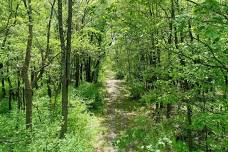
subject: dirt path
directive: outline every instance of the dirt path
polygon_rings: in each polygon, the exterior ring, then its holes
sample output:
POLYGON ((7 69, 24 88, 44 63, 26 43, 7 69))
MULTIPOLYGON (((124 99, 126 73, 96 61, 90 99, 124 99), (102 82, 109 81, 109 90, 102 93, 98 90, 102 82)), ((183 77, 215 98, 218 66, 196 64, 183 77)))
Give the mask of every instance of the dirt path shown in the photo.
MULTIPOLYGON (((106 84, 107 96, 105 100, 106 106, 104 119, 102 123, 106 130, 102 136, 100 138, 100 148, 97 148, 97 152, 118 152, 118 148, 113 146, 113 143, 118 136, 123 131, 127 129, 130 125, 131 118, 135 116, 133 105, 135 105, 130 103, 133 102, 129 100, 129 93, 127 89, 126 88, 125 81, 123 80, 116 80, 114 76, 111 73, 106 79, 106 84)), ((133 150, 129 150, 129 152, 131 151, 133 150)))

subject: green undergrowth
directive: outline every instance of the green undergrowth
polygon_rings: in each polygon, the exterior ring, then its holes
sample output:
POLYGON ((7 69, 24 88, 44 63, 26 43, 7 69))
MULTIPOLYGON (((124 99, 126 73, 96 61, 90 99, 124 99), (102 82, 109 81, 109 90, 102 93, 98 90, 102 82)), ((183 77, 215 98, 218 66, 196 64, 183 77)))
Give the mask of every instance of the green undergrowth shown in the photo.
POLYGON ((90 111, 97 114, 102 114, 103 112, 104 101, 105 91, 103 87, 103 84, 101 83, 94 84, 86 82, 83 82, 77 89, 73 89, 72 94, 73 97, 80 100, 81 102, 85 104, 90 111))
POLYGON ((128 150, 133 149, 138 152, 187 152, 187 148, 186 144, 179 142, 175 140, 174 132, 170 128, 173 124, 168 121, 160 123, 155 122, 148 114, 148 110, 144 110, 140 112, 131 120, 131 121, 127 129, 122 132, 121 133, 115 141, 114 144, 118 147, 120 152, 123 152, 128 150))
POLYGON ((53 105, 48 96, 42 93, 46 90, 43 88, 37 90, 33 98, 33 127, 32 131, 25 130, 25 111, 21 110, 17 110, 15 101, 13 101, 13 110, 11 111, 8 110, 8 102, 7 98, 0 102, 1 107, 0 108, 0 151, 5 152, 15 151, 24 152, 93 152, 96 145, 96 141, 97 137, 101 130, 100 128, 98 119, 90 109, 96 110, 100 109, 98 108, 95 103, 100 104, 101 100, 100 97, 97 97, 99 93, 97 86, 90 84, 82 84, 80 88, 76 89, 71 88, 71 93, 69 103, 68 130, 64 139, 59 139, 59 135, 61 123, 61 100, 58 96, 56 105, 53 105), (84 93, 88 91, 88 94, 84 93))

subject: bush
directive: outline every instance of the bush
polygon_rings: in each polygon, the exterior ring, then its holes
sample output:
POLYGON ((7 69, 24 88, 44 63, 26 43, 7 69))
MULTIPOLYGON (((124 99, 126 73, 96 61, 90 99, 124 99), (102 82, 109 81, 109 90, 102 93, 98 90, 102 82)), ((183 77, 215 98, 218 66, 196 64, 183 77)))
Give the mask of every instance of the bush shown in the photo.
POLYGON ((139 101, 144 104, 149 105, 156 103, 158 100, 157 94, 152 90, 148 92, 143 95, 139 101))
POLYGON ((124 77, 124 72, 119 70, 118 70, 115 75, 116 80, 117 79, 121 79, 120 80, 124 79, 125 75, 124 77))
POLYGON ((77 99, 73 98, 70 99, 70 103, 68 119, 68 131, 66 134, 66 138, 62 139, 59 139, 59 135, 61 123, 60 105, 56 105, 58 113, 59 112, 57 117, 52 114, 48 107, 47 101, 49 100, 48 97, 37 98, 37 96, 34 96, 33 121, 33 128, 32 132, 25 130, 25 116, 24 111, 20 111, 14 110, 10 113, 2 114, 0 116, 0 151, 3 152, 13 151, 24 152, 40 152, 44 151, 55 152, 93 152, 95 146, 94 144, 99 133, 99 125, 96 117, 89 112, 87 112, 87 106, 82 102, 77 99))
POLYGON ((84 82, 86 83, 82 83, 78 88, 73 90, 73 97, 80 100, 81 101, 85 103, 90 111, 95 112, 101 112, 103 108, 104 104, 103 102, 104 98, 104 93, 101 86, 98 85, 100 84, 95 84, 84 82))
POLYGON ((134 83, 128 83, 130 84, 130 88, 131 96, 135 99, 139 99, 143 94, 145 90, 144 89, 144 85, 140 82, 134 81, 134 83))

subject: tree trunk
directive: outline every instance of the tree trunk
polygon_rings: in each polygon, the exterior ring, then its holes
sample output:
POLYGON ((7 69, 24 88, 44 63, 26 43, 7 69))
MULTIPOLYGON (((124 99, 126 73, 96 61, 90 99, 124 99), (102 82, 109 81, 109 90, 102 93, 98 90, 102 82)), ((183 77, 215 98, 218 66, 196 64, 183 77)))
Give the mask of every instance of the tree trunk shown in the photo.
MULTIPOLYGON (((2 78, 1 82, 2 84, 2 97, 4 98, 6 94, 5 84, 5 80, 6 79, 2 78)), ((3 72, 2 71, 2 75, 3 77, 3 72)))
POLYGON ((60 40, 61 44, 62 56, 62 66, 63 64, 62 73, 63 71, 62 76, 62 110, 63 122, 61 126, 60 137, 60 138, 64 138, 65 134, 67 131, 68 109, 68 91, 70 72, 70 59, 71 47, 71 43, 72 29, 71 31, 72 25, 72 0, 68 0, 68 11, 67 30, 67 44, 65 48, 64 38, 63 27, 62 8, 62 0, 58 0, 58 12, 59 30, 60 40))
POLYGON ((13 94, 12 90, 13 92, 12 88, 12 84, 10 78, 8 77, 9 91, 9 100, 8 98, 9 104, 8 103, 9 109, 10 112, 12 109, 12 102, 13 94))
POLYGON ((90 55, 86 61, 86 68, 85 66, 86 70, 86 80, 87 82, 91 82, 91 58, 90 55))
POLYGON ((159 103, 156 103, 155 107, 156 106, 155 108, 156 116, 155 122, 156 121, 157 123, 160 122, 160 118, 161 118, 160 116, 160 112, 159 103))
MULTIPOLYGON (((193 139, 191 126, 192 124, 192 106, 189 100, 187 103, 187 113, 188 127, 187 131, 188 137, 188 141, 189 151, 191 152, 193 149, 193 139)), ((191 26, 191 21, 189 20, 188 24, 189 32, 190 42, 193 42, 193 36, 191 26)), ((190 88, 187 86, 189 85, 187 81, 185 81, 184 86, 185 89, 184 90, 186 90, 186 88, 190 88)), ((183 65, 184 67, 185 63, 184 61, 182 65, 183 65)))
POLYGON ((193 149, 193 142, 192 131, 191 127, 192 123, 192 107, 190 101, 187 101, 187 118, 188 126, 187 131, 188 141, 189 151, 191 152, 193 149))
POLYGON ((99 72, 100 66, 100 59, 98 59, 96 64, 94 68, 94 71, 92 73, 92 79, 94 83, 97 83, 98 81, 99 72))
POLYGON ((78 87, 79 86, 80 76, 80 67, 79 54, 76 54, 76 60, 75 58, 76 62, 75 65, 76 63, 75 68, 75 86, 78 87))
POLYGON ((25 99, 25 90, 23 86, 22 93, 22 109, 25 110, 25 106, 26 102, 25 99))
POLYGON ((20 81, 20 76, 19 78, 20 74, 18 77, 17 84, 17 105, 18 103, 17 108, 19 111, 21 108, 21 102, 20 89, 21 82, 20 81))
POLYGON ((65 102, 68 102, 68 97, 66 93, 67 93, 66 74, 65 55, 65 44, 64 35, 63 26, 62 9, 62 0, 58 0, 58 17, 59 33, 60 41, 61 45, 62 59, 61 63, 62 61, 62 110, 63 122, 61 126, 60 137, 61 138, 63 138, 65 133, 67 130, 67 106, 64 105, 68 104, 65 102))
POLYGON ((24 91, 26 106, 26 128, 28 129, 32 129, 32 88, 31 81, 29 78, 29 69, 31 57, 32 46, 33 36, 33 28, 32 11, 31 0, 28 0, 27 3, 24 0, 24 4, 27 9, 28 21, 28 36, 26 52, 25 59, 22 70, 22 77, 24 82, 25 92, 24 91))
POLYGON ((80 80, 83 81, 83 62, 81 62, 80 67, 80 75, 79 73, 80 77, 80 80))
POLYGON ((52 96, 52 92, 50 84, 51 84, 51 78, 52 77, 48 76, 47 84, 47 88, 48 96, 50 99, 51 101, 52 96))
MULTIPOLYGON (((170 25, 170 33, 168 42, 171 46, 172 43, 172 39, 173 25, 173 20, 175 20, 174 0, 171 0, 171 19, 169 27, 170 25)), ((172 109, 172 104, 170 103, 168 103, 167 106, 166 118, 170 118, 171 114, 173 107, 172 109)), ((168 55, 169 61, 169 63, 170 61, 169 66, 171 66, 171 50, 169 50, 169 55, 168 55)), ((175 34, 175 45, 177 42, 176 34, 176 30, 174 27, 175 32, 174 30, 175 34)))
POLYGON ((167 105, 167 109, 166 118, 170 118, 171 117, 171 113, 173 108, 171 103, 168 103, 167 105))

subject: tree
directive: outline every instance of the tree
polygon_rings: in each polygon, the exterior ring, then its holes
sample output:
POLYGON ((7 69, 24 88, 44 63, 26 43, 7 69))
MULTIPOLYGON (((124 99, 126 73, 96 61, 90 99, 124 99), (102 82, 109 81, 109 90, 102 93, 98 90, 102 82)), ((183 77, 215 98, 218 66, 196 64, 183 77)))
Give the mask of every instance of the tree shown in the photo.
POLYGON ((31 58, 32 47, 33 37, 33 24, 32 13, 32 9, 31 0, 26 1, 24 0, 24 6, 26 7, 28 18, 28 33, 27 46, 26 51, 25 58, 22 70, 22 77, 24 82, 25 92, 26 110, 26 128, 28 129, 32 129, 32 91, 32 84, 30 79, 29 78, 29 70, 31 58))
POLYGON ((62 79, 62 109, 63 123, 61 127, 60 136, 60 138, 63 138, 67 130, 68 109, 68 94, 70 74, 70 60, 71 47, 72 23, 72 0, 69 0, 68 3, 68 10, 67 29, 67 36, 66 40, 67 42, 65 47, 65 44, 63 28, 62 8, 62 0, 58 0, 58 12, 59 30, 59 34, 61 46, 62 56, 62 79))

